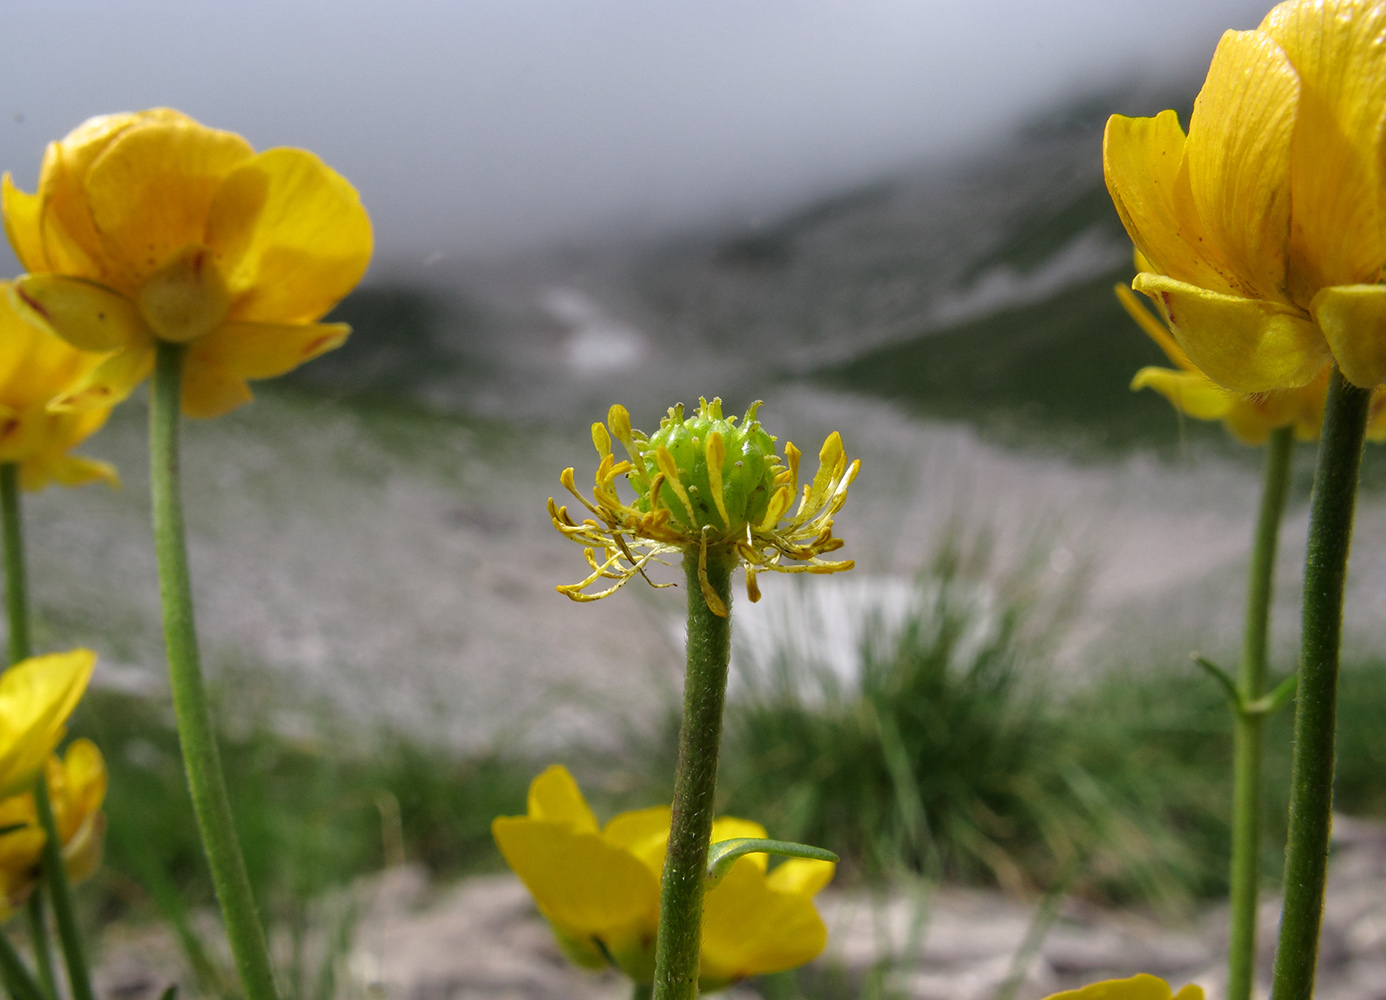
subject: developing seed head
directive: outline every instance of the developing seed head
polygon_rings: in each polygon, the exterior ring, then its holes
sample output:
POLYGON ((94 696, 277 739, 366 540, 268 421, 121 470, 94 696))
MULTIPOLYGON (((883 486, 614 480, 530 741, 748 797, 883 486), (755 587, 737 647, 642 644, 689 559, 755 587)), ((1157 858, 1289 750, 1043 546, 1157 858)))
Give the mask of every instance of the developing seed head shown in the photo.
MULTIPOLYGON (((591 437, 600 457, 591 502, 577 492, 572 468, 560 477, 565 487, 595 516, 576 523, 551 497, 548 508, 556 528, 583 546, 592 574, 581 583, 557 588, 575 600, 593 600, 610 594, 666 553, 696 551, 702 565, 710 558, 731 559, 745 566, 750 599, 758 600, 757 571, 830 573, 852 568, 853 562, 824 560, 822 556, 841 547, 842 541, 832 535, 833 517, 841 507, 860 462, 848 463, 838 433, 831 434, 820 451, 820 466, 811 484, 798 485, 800 451, 786 442, 783 459, 775 453, 776 440, 755 420, 759 402, 752 405, 741 422, 722 415, 720 399, 702 400, 693 416, 685 418, 682 404, 672 407, 656 432, 650 436, 632 428, 628 412, 620 405, 611 406, 606 426, 593 424, 591 437), (631 501, 621 499, 616 482, 623 476, 636 494, 631 501), (612 451, 612 437, 622 444, 629 458, 618 462, 612 451), (586 588, 600 580, 616 581, 604 591, 588 593, 586 588), (788 516, 797 495, 800 503, 792 516, 788 516)), ((724 610, 704 580, 709 605, 720 615, 724 610)))

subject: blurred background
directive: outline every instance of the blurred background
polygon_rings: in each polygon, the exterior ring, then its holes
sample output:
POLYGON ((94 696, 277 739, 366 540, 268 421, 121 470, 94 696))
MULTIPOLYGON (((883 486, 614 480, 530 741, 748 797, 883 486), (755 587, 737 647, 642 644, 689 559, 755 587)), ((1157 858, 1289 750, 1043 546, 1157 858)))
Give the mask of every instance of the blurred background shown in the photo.
MULTIPOLYGON (((1195 928, 1224 892, 1229 725, 1219 691, 1189 664, 1191 650, 1234 664, 1260 455, 1126 387, 1137 368, 1165 360, 1121 310, 1111 288, 1131 277, 1130 248, 1101 181, 1101 131, 1108 114, 1187 113, 1222 29, 1255 27, 1265 6, 1241 0, 758 2, 122 2, 11 0, 0 80, 0 165, 32 191, 44 146, 94 114, 168 104, 263 147, 308 147, 357 185, 376 225, 377 254, 367 279, 334 313, 356 330, 344 348, 261 390, 256 404, 186 432, 188 516, 205 656, 221 694, 233 783, 255 876, 303 996, 341 993, 349 982, 416 983, 400 960, 362 959, 355 927, 376 911, 322 902, 382 870, 423 872, 427 900, 459 876, 498 870, 489 819, 523 810, 527 780, 555 758, 577 771, 601 815, 668 797, 681 658, 683 594, 635 585, 595 605, 572 605, 552 589, 586 575, 580 551, 553 532, 544 507, 567 466, 582 485, 596 464, 587 429, 619 401, 648 429, 671 403, 720 395, 731 411, 763 398, 762 423, 810 455, 833 429, 864 466, 837 526, 858 569, 826 580, 762 579, 763 602, 740 603, 723 789, 726 809, 843 853, 842 892, 940 885, 986 888, 1001 925, 1046 899, 1118 904, 1195 928)), ((200 867, 166 708, 143 450, 143 401, 132 401, 85 450, 120 465, 125 488, 43 494, 28 505, 33 583, 44 645, 87 644, 100 651, 99 690, 74 727, 101 742, 113 767, 109 861, 90 919, 108 924, 114 983, 168 921, 180 931, 186 980, 219 991, 215 942, 197 959, 209 889, 200 867)), ((1361 818, 1386 810, 1386 661, 1379 656, 1386 617, 1386 464, 1368 454, 1349 598, 1340 807, 1361 818)), ((1292 667, 1311 446, 1302 446, 1282 547, 1273 671, 1292 667)), ((764 996, 838 996, 904 988, 847 947, 813 973, 755 985, 764 996)), ((1040 950, 1014 983, 1037 996, 1069 967, 1040 950)), ((1288 722, 1279 720, 1269 786, 1280 796, 1288 761, 1288 722)), ((1267 880, 1277 877, 1281 819, 1268 830, 1267 880)), ((1175 970, 1217 965, 1207 943, 1175 970)))

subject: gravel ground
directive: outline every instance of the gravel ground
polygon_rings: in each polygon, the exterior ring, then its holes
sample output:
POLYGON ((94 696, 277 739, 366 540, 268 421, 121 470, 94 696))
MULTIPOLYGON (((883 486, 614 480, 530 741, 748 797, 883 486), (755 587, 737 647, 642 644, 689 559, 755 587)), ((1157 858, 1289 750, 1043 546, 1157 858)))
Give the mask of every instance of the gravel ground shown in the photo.
MULTIPOLYGON (((626 1000, 630 987, 616 974, 597 975, 570 967, 562 958, 523 887, 510 875, 471 878, 448 888, 431 888, 421 871, 404 866, 363 883, 354 890, 362 908, 352 950, 341 964, 338 995, 423 1000, 626 1000)), ((819 898, 830 933, 828 950, 814 968, 843 971, 858 980, 884 959, 902 1000, 990 1000, 1017 968, 1017 955, 1034 922, 1037 906, 990 891, 946 889, 923 895, 837 891, 830 887, 819 898)), ((1210 910, 1182 925, 1170 926, 1145 915, 1107 911, 1070 900, 1020 972, 1019 1000, 1029 1000, 1101 979, 1147 972, 1167 978, 1175 987, 1197 981, 1213 1000, 1222 995, 1225 909, 1210 910)), ((1380 1000, 1386 996, 1386 826, 1339 820, 1331 869, 1316 1000, 1380 1000)), ((107 932, 98 993, 124 1000, 151 1000, 179 974, 176 948, 165 929, 116 927, 107 932)), ((1268 897, 1263 905, 1260 996, 1267 995, 1278 901, 1268 897)), ((741 1000, 757 996, 748 983, 721 995, 741 1000)))

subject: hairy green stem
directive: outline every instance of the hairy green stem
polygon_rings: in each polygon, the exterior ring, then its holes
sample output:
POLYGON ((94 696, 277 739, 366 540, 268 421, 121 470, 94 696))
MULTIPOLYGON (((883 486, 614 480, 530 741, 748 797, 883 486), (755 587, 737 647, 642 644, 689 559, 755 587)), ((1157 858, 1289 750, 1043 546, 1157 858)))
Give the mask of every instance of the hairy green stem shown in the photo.
MULTIPOLYGON (((62 842, 51 806, 45 772, 41 769, 35 781, 33 792, 37 814, 45 835, 42 851, 42 876, 51 900, 73 1000, 93 1000, 90 977, 62 851, 62 842)), ((27 590, 27 575, 23 539, 18 466, 15 462, 0 463, 0 521, 3 525, 6 596, 10 662, 16 663, 31 656, 27 590)), ((42 987, 47 996, 57 997, 56 983, 49 946, 41 894, 35 892, 28 907, 33 951, 42 987)))
POLYGON ((1284 878, 1285 896, 1273 974, 1272 1000, 1309 1000, 1313 992, 1322 912, 1331 819, 1336 726, 1336 703, 1343 600, 1359 472, 1371 391, 1348 384, 1335 365, 1330 380, 1314 485, 1305 565, 1302 643, 1294 729, 1289 824, 1284 878))
POLYGON ((712 551, 707 552, 706 578, 728 613, 726 617, 716 615, 709 607, 700 584, 698 550, 686 551, 684 558, 688 603, 687 665, 670 834, 662 882, 653 1000, 690 1000, 698 995, 701 922, 730 652, 731 559, 712 551))
POLYGON ((185 345, 159 342, 150 408, 150 455, 154 530, 170 683, 188 784, 233 957, 248 1000, 275 1000, 276 994, 265 939, 236 832, 199 660, 181 501, 179 445, 181 387, 185 345))
POLYGON ((1265 713, 1245 711, 1245 707, 1266 694, 1269 627, 1279 533, 1287 498, 1294 446, 1294 427, 1288 426, 1273 430, 1266 445, 1262 490, 1249 570, 1249 584, 1237 691, 1240 704, 1234 707, 1234 769, 1227 999, 1250 1000, 1254 984, 1263 802, 1263 748, 1265 713))

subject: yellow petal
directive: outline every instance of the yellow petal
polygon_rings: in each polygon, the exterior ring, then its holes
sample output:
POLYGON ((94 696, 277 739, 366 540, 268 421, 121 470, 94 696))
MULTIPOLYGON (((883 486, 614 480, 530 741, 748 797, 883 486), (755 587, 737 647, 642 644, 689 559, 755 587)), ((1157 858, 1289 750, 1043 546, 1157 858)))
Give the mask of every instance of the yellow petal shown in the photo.
POLYGON ((124 400, 153 370, 155 353, 152 346, 125 349, 114 353, 68 390, 54 399, 49 408, 55 411, 80 411, 112 406, 124 400))
POLYGON ((1175 111, 1165 111, 1152 118, 1131 118, 1115 115, 1108 120, 1104 134, 1103 159, 1105 181, 1120 218, 1137 249, 1158 272, 1203 287, 1230 292, 1235 289, 1224 265, 1217 263, 1215 252, 1193 207, 1186 173, 1182 170, 1185 139, 1175 111))
MULTIPOLYGON (((1103 981, 1077 989, 1053 994, 1045 1000, 1172 1000, 1173 992, 1167 982, 1152 975, 1140 974, 1129 978, 1103 981)), ((1203 994, 1200 987, 1190 985, 1182 988, 1178 995, 1179 1000, 1202 1000, 1203 994)))
POLYGON ((19 190, 14 184, 10 173, 6 172, 0 180, 0 208, 3 212, 5 229, 11 245, 22 266, 29 271, 44 271, 48 269, 47 258, 43 250, 40 222, 40 200, 36 194, 28 194, 19 190))
POLYGON ((1288 301, 1286 282, 1286 255, 1290 232, 1290 162, 1299 93, 1298 77, 1287 55, 1270 37, 1262 33, 1228 31, 1222 36, 1192 115, 1185 152, 1190 190, 1195 207, 1222 260, 1234 271, 1241 292, 1257 298, 1288 301))
POLYGON ((321 317, 359 282, 370 260, 374 243, 370 221, 353 186, 311 153, 296 149, 274 149, 261 153, 229 174, 218 191, 208 220, 208 243, 219 256, 235 301, 233 319, 272 323, 309 323, 321 317))
POLYGON ((181 393, 181 410, 185 416, 196 419, 213 419, 224 415, 252 400, 253 394, 244 378, 220 366, 202 363, 193 364, 189 358, 183 374, 181 393))
POLYGON ((0 675, 0 795, 10 795, 29 784, 61 737, 65 723, 86 688, 96 659, 95 653, 84 648, 69 652, 31 658, 20 662, 0 675))
POLYGON ((1382 183, 1383 126, 1386 120, 1386 6, 1333 0, 1326 3, 1283 3, 1269 13, 1259 28, 1284 48, 1298 75, 1302 95, 1293 146, 1290 176, 1295 227, 1291 237, 1291 285, 1304 302, 1321 287, 1371 282, 1386 258, 1386 222, 1382 183))
POLYGON ((279 376, 308 361, 341 345, 350 333, 350 326, 341 323, 289 325, 237 322, 225 324, 190 346, 187 363, 190 367, 204 365, 219 367, 244 379, 259 379, 279 376))
POLYGON ((51 482, 55 482, 62 486, 75 487, 103 481, 113 488, 119 489, 120 481, 117 469, 109 463, 73 455, 59 455, 49 458, 40 457, 34 460, 21 462, 20 467, 21 488, 30 492, 41 490, 51 482))
POLYGON ((627 812, 618 815, 608 822, 602 835, 612 843, 626 850, 641 860, 656 877, 661 877, 664 864, 667 842, 671 824, 671 809, 665 805, 627 812))
POLYGON ((147 276, 188 245, 204 243, 210 207, 221 183, 235 168, 255 155, 252 148, 239 136, 200 125, 187 119, 132 124, 115 137, 92 163, 85 180, 86 201, 101 242, 125 285, 117 289, 134 294, 147 276))
POLYGON ((783 861, 767 875, 767 882, 771 888, 784 892, 796 893, 811 898, 824 888, 834 877, 836 870, 835 863, 814 859, 793 858, 783 861))
POLYGON ((596 818, 568 770, 560 765, 551 765, 531 782, 528 792, 527 810, 529 818, 568 823, 577 831, 596 833, 599 828, 596 818))
POLYGON ((1146 307, 1140 303, 1131 289, 1125 285, 1117 284, 1115 290, 1120 303, 1128 314, 1161 349, 1172 362, 1185 371, 1194 370, 1183 350, 1173 338, 1164 324, 1154 317, 1146 307))
POLYGON ((579 832, 570 823, 517 817, 500 817, 492 823, 493 836, 506 861, 525 884, 546 917, 572 936, 601 936, 624 930, 657 914, 659 890, 655 876, 636 857, 604 840, 596 832, 579 832))
MULTIPOLYGON (((764 827, 756 822, 728 816, 722 816, 713 820, 710 842, 714 844, 729 840, 742 838, 765 839, 768 835, 764 827)), ((743 856, 762 873, 766 871, 768 859, 762 852, 743 856)))
POLYGON ((74 346, 86 351, 105 352, 132 346, 152 345, 150 334, 133 302, 103 286, 78 278, 43 274, 22 276, 13 283, 15 294, 24 307, 30 309, 60 336, 74 346))
POLYGON ((1192 363, 1215 382, 1235 392, 1254 393, 1308 384, 1329 361, 1328 347, 1315 324, 1287 305, 1213 292, 1161 275, 1147 273, 1136 276, 1135 289, 1150 296, 1157 304, 1176 339, 1192 363))
POLYGON ((1131 389, 1151 388, 1166 398, 1182 413, 1200 420, 1221 420, 1233 409, 1237 397, 1198 373, 1176 371, 1158 367, 1147 367, 1140 370, 1132 380, 1131 389))
POLYGON ((1351 285, 1326 288, 1320 291, 1313 301, 1311 309, 1345 378, 1359 387, 1372 387, 1386 382, 1386 285, 1351 285))
POLYGON ((802 965, 817 956, 826 944, 827 931, 810 898, 800 893, 779 891, 771 887, 749 855, 738 860, 720 884, 705 895, 701 972, 706 989, 756 975, 768 974, 802 965))

